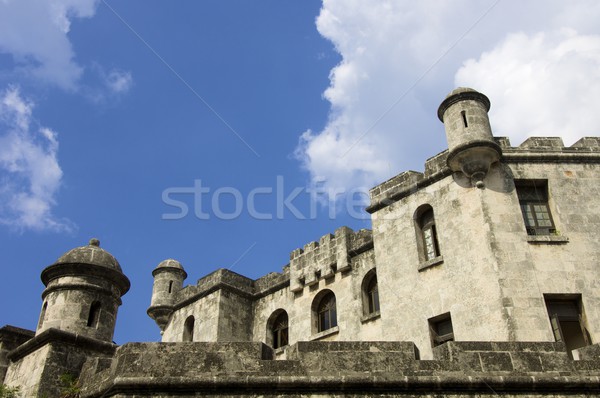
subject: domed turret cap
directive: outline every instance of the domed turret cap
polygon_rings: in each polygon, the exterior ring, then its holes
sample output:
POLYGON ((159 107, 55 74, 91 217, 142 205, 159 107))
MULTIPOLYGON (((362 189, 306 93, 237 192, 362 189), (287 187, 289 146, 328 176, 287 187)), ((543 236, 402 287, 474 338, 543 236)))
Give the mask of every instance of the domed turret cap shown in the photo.
POLYGON ((95 274, 102 275, 106 278, 111 279, 118 284, 123 295, 129 289, 130 283, 128 279, 123 273, 120 265, 116 258, 108 252, 100 247, 100 241, 94 238, 90 240, 88 245, 75 248, 65 253, 53 264, 42 271, 41 277, 43 282, 47 285, 50 280, 55 278, 64 274, 95 274))
POLYGON ((153 271, 153 275, 156 275, 157 272, 161 272, 161 271, 169 269, 172 270, 178 270, 183 274, 185 279, 187 276, 187 274, 179 261, 172 259, 166 259, 158 264, 156 268, 153 271))
POLYGON ((94 238, 90 240, 88 245, 75 248, 62 255, 54 264, 75 264, 73 263, 96 265, 113 269, 122 272, 121 266, 114 256, 113 256, 108 252, 100 247, 100 243, 98 239, 94 238))

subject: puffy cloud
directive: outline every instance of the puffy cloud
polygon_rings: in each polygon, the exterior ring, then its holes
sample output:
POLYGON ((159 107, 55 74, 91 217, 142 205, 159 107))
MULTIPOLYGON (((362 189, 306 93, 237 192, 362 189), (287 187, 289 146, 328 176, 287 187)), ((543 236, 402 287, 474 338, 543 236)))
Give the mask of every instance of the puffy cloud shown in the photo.
POLYGON ((521 33, 510 34, 506 39, 490 51, 483 53, 479 58, 466 61, 456 74, 455 80, 457 85, 473 86, 486 93, 493 101, 490 117, 496 135, 507 135, 514 139, 513 145, 518 144, 530 136, 562 136, 568 146, 583 136, 597 134, 600 123, 600 113, 592 110, 600 101, 600 35, 582 35, 571 29, 563 29, 558 31, 537 33, 532 35, 521 33))
POLYGON ((75 62, 75 55, 68 37, 70 22, 73 18, 88 18, 94 15, 99 0, 1 0, 0 5, 0 52, 11 54, 14 60, 16 71, 56 85, 64 89, 74 90, 84 69, 75 62))
POLYGON ((405 169, 422 169, 423 160, 446 147, 443 125, 436 118, 437 107, 446 94, 454 88, 454 82, 470 86, 487 94, 492 100, 492 122, 499 134, 515 137, 535 134, 588 135, 594 132, 595 94, 598 73, 594 44, 599 33, 600 6, 596 1, 586 0, 567 2, 556 0, 516 2, 452 0, 441 2, 433 0, 405 1, 324 0, 316 25, 321 35, 332 42, 343 60, 330 71, 330 84, 323 95, 330 104, 330 115, 325 127, 318 131, 308 130, 301 134, 295 154, 314 182, 326 180, 325 185, 335 191, 360 186, 372 186, 405 169), (527 74, 532 61, 538 69, 544 64, 545 73, 527 74), (574 128, 573 118, 579 118, 581 128, 589 126, 585 132, 574 128), (522 111, 515 110, 519 101, 529 101, 522 111), (554 119, 559 129, 547 129, 554 119), (556 115, 560 108, 571 115, 556 115), (529 121, 518 122, 526 112, 529 121), (505 125, 499 124, 499 119, 505 120, 505 125), (569 124, 571 133, 565 130, 569 124))
POLYGON ((106 87, 110 90, 111 93, 118 94, 123 94, 128 92, 133 82, 132 77, 130 72, 121 71, 119 70, 113 69, 106 75, 104 77, 106 87))
POLYGON ((128 93, 132 87, 134 82, 131 72, 115 68, 107 70, 101 65, 93 62, 88 70, 86 83, 80 85, 80 94, 92 102, 99 105, 114 105, 120 98, 128 93))
POLYGON ((52 213, 52 208, 55 204, 55 196, 61 184, 62 172, 57 160, 58 144, 56 133, 47 127, 33 127, 34 121, 32 117, 33 104, 22 98, 18 89, 12 87, 0 93, 0 223, 19 229, 66 231, 72 229, 72 223, 67 220, 58 220, 52 213))

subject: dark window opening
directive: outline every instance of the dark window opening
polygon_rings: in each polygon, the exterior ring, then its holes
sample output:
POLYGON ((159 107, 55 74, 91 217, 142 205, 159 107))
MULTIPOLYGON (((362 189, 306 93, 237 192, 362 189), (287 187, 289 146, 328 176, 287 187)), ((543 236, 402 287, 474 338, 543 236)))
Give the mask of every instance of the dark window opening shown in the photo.
POLYGON ((288 316, 286 312, 282 311, 277 317, 273 323, 272 330, 273 348, 278 348, 283 347, 289 344, 288 321, 288 316))
POLYGON ((526 228, 528 235, 548 235, 556 232, 548 204, 548 196, 547 183, 544 181, 521 181, 516 183, 516 187, 520 205, 526 228))
POLYGON ((444 314, 430 319, 429 322, 430 333, 431 335, 432 346, 435 347, 445 343, 449 341, 454 341, 454 336, 452 323, 450 313, 444 314))
POLYGON ((172 291, 173 281, 169 281, 168 293, 170 294, 172 291))
POLYGON ((378 290, 378 286, 377 277, 374 270, 371 270, 363 282, 363 286, 364 310, 365 315, 373 314, 380 311, 380 307, 378 290))
POLYGON ((426 261, 432 260, 440 255, 440 252, 438 243, 437 234, 433 210, 430 206, 429 208, 422 213, 418 218, 418 222, 420 229, 424 256, 426 261))
POLYGON ((186 320, 184 324, 183 338, 183 342, 192 342, 193 340, 194 328, 195 320, 193 316, 189 316, 186 320))
POLYGON ((461 111, 461 114, 464 126, 466 129, 468 126, 468 124, 466 116, 466 111, 462 110, 464 111, 461 111))
POLYGON ((96 301, 92 304, 90 308, 87 322, 87 326, 90 327, 97 327, 98 325, 100 311, 101 307, 100 303, 96 301))
POLYGON ((337 326, 336 309, 336 299, 334 293, 330 292, 323 297, 320 302, 317 308, 318 322, 318 333, 332 328, 337 326))
POLYGON ((591 337, 585 326, 586 322, 581 299, 581 296, 575 297, 567 295, 565 296, 545 296, 547 310, 550 318, 551 327, 556 341, 565 343, 568 354, 573 357, 572 351, 591 344, 591 337))

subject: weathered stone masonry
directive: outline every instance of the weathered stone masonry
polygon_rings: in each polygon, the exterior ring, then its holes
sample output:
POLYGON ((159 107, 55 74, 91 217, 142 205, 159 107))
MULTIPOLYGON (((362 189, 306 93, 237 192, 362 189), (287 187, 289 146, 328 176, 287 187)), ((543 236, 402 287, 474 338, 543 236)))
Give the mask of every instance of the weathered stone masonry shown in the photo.
POLYGON ((45 289, 37 333, 9 326, 0 329, 0 377, 7 385, 20 386, 24 397, 59 396, 61 387, 57 378, 67 372, 79 377, 82 397, 283 396, 392 396, 449 397, 490 396, 527 397, 599 396, 600 390, 600 137, 587 137, 566 148, 559 137, 531 137, 516 148, 504 137, 493 137, 487 113, 491 105, 488 98, 472 89, 460 88, 449 94, 439 107, 438 116, 445 126, 449 149, 427 160, 423 173, 407 170, 370 190, 372 230, 353 231, 345 226, 292 252, 281 273, 271 273, 255 281, 222 268, 200 279, 195 285, 183 286, 188 273, 176 259, 163 260, 153 271, 154 283, 148 315, 155 320, 162 334, 162 343, 131 343, 116 347, 111 341, 120 298, 130 286, 117 261, 95 241, 71 251, 41 273, 45 289))

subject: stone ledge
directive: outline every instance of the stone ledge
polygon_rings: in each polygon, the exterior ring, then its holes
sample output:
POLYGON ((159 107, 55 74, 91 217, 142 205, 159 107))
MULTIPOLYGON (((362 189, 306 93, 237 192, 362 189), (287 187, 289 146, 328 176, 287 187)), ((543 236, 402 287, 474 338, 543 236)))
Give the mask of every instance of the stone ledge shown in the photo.
POLYGON ((361 319, 361 323, 366 323, 379 319, 381 316, 380 311, 376 311, 374 312, 369 314, 363 315, 361 319))
POLYGON ((597 343, 595 344, 577 349, 579 356, 579 360, 600 360, 600 344, 597 343))
POLYGON ((326 330, 312 335, 309 339, 309 341, 313 341, 321 339, 331 335, 338 334, 339 332, 339 325, 334 327, 326 330))
POLYGON ((527 235, 527 242, 534 244, 564 244, 569 242, 569 238, 565 236, 559 235, 527 235))
POLYGON ((418 266, 418 271, 420 272, 426 269, 439 265, 443 263, 443 256, 441 255, 422 263, 418 266))
POLYGON ((37 335, 9 353, 7 357, 13 361, 16 361, 37 350, 47 344, 56 342, 79 347, 100 353, 112 355, 115 351, 117 347, 115 344, 57 329, 50 328, 37 335))
POLYGON ((185 396, 196 396, 193 392, 211 393, 215 395, 228 394, 239 396, 261 396, 265 394, 271 395, 275 392, 287 395, 294 393, 304 396, 308 392, 315 394, 321 391, 329 396, 333 393, 356 396, 373 396, 374 390, 379 394, 383 392, 396 393, 424 396, 428 393, 445 394, 454 392, 471 394, 478 393, 491 397, 507 394, 512 397, 542 397, 549 393, 555 393, 559 396, 577 394, 589 396, 600 392, 599 376, 551 375, 528 376, 514 375, 490 375, 473 377, 452 375, 436 376, 405 376, 390 374, 383 376, 366 374, 336 375, 247 375, 243 377, 236 375, 201 375, 193 377, 117 377, 106 390, 80 394, 82 398, 113 396, 134 397, 149 397, 164 393, 159 396, 171 396, 175 393, 185 396))
POLYGON ((31 339, 35 336, 35 332, 30 330, 20 328, 10 325, 4 325, 0 330, 0 346, 2 346, 2 350, 11 350, 31 339))
POLYGON ((300 341, 290 347, 294 348, 301 353, 309 353, 314 352, 318 353, 331 352, 376 352, 411 353, 413 359, 416 358, 415 353, 416 347, 413 342, 401 341, 311 341, 300 341))

